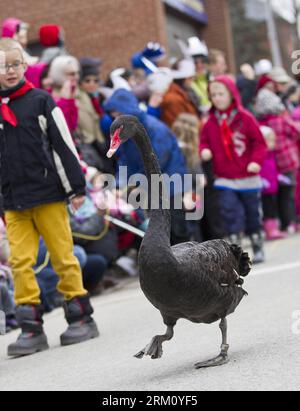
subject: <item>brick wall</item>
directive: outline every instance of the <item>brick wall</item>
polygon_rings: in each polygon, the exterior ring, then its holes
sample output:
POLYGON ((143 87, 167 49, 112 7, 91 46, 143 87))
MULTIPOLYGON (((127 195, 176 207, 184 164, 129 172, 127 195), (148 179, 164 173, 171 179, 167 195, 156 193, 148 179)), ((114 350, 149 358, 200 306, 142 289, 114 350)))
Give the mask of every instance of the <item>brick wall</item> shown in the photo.
POLYGON ((228 0, 204 0, 205 4, 206 10, 208 14, 209 23, 207 29, 203 33, 204 37, 208 44, 212 48, 216 48, 224 51, 226 54, 230 69, 230 71, 235 72, 235 57, 233 43, 233 39, 230 15, 230 11, 228 3, 228 0))
POLYGON ((101 57, 104 61, 104 71, 122 65, 128 66, 128 60, 133 53, 144 46, 150 39, 166 42, 164 27, 164 11, 160 0, 64 0, 60 2, 56 0, 39 1, 35 0, 10 0, 10 2, 0 0, 0 21, 9 16, 14 16, 31 24, 30 37, 31 41, 38 41, 38 29, 42 24, 53 23, 64 26, 66 34, 66 41, 69 51, 76 56, 92 56, 101 57))
MULTIPOLYGON (((30 37, 31 42, 38 42, 38 30, 41 24, 53 23, 63 26, 66 33, 66 41, 69 52, 77 56, 91 56, 100 57, 104 60, 103 71, 105 73, 118 66, 128 66, 130 58, 134 52, 142 48, 150 40, 159 41, 167 45, 166 27, 164 6, 161 0, 64 0, 60 2, 56 0, 39 1, 35 0, 13 0, 7 1, 0 0, 0 21, 9 16, 14 16, 31 24, 30 37)), ((227 5, 227 0, 205 0, 206 6, 209 17, 209 23, 205 36, 210 47, 223 49, 227 55, 232 68, 234 62, 231 33, 227 5)))

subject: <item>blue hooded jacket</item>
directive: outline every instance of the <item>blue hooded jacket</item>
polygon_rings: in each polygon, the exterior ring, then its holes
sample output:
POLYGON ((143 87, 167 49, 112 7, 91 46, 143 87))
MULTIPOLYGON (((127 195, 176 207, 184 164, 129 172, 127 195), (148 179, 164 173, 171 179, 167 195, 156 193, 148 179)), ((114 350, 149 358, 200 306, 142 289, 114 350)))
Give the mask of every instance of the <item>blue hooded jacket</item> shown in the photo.
MULTIPOLYGON (((162 122, 156 118, 143 112, 139 107, 139 103, 134 94, 124 89, 119 89, 113 95, 107 102, 104 107, 105 111, 108 113, 115 111, 123 114, 136 116, 144 126, 150 138, 153 147, 158 157, 163 174, 172 175, 177 174, 184 176, 187 172, 186 162, 182 153, 178 145, 176 137, 168 127, 162 122)), ((130 140, 121 146, 118 152, 118 167, 123 166, 128 166, 128 178, 135 174, 145 174, 141 156, 134 142, 130 140)), ((128 182, 119 182, 121 187, 128 182)), ((171 191, 171 195, 175 193, 171 191)))

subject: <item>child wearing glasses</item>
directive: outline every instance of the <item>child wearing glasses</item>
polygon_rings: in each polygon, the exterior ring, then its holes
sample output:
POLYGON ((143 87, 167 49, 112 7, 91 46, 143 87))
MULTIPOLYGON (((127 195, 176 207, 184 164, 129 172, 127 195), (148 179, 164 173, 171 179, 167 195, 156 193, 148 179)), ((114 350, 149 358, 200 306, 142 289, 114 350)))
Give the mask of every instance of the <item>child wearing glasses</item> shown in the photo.
POLYGON ((80 166, 79 159, 62 112, 55 104, 52 97, 45 91, 36 89, 23 78, 26 68, 22 46, 13 39, 0 39, 0 129, 1 187, 4 205, 7 233, 10 246, 10 256, 9 261, 13 273, 18 322, 21 328, 21 333, 17 341, 8 347, 8 356, 18 356, 31 354, 48 348, 47 338, 43 329, 42 309, 40 299, 40 291, 32 267, 36 264, 40 235, 44 240, 51 257, 52 265, 60 278, 58 289, 65 297, 64 307, 68 328, 61 336, 61 345, 68 345, 82 342, 99 336, 96 324, 91 316, 93 312, 88 295, 82 284, 82 276, 78 261, 73 254, 73 243, 65 200, 71 201, 74 210, 79 208, 85 200, 85 180, 80 166))

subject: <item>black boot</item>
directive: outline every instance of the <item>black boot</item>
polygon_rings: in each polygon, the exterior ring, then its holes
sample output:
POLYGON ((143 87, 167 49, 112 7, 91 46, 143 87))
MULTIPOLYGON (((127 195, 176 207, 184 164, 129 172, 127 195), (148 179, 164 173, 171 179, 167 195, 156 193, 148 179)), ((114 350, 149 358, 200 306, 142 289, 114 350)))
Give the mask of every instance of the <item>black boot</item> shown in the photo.
POLYGON ((89 296, 84 296, 82 297, 77 297, 71 300, 64 303, 65 317, 69 325, 65 333, 61 334, 61 345, 64 346, 80 343, 99 336, 99 332, 96 324, 91 316, 93 313, 93 309, 90 303, 89 296))
POLYGON ((229 234, 228 240, 226 240, 230 243, 228 244, 234 245, 238 245, 236 246, 242 247, 242 234, 231 234, 230 236, 229 234))
POLYGON ((49 348, 46 335, 44 334, 42 317, 43 313, 42 307, 38 305, 22 305, 17 307, 16 314, 16 318, 19 325, 22 331, 20 335, 15 343, 9 345, 8 350, 8 356, 21 356, 34 354, 34 353, 46 350, 49 348))
POLYGON ((257 233, 250 236, 251 241, 254 255, 253 262, 253 264, 259 264, 265 262, 265 258, 264 247, 263 248, 264 242, 263 237, 261 233, 257 233))

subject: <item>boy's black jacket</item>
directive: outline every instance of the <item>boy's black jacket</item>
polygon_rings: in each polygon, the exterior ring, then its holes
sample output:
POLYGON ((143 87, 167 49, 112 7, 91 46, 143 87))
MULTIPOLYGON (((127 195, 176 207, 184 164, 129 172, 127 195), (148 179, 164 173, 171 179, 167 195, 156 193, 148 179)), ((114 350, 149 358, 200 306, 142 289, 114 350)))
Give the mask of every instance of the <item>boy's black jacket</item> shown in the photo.
POLYGON ((16 116, 18 121, 17 128, 3 121, 0 113, 0 156, 1 184, 4 206, 4 210, 23 210, 51 202, 62 201, 75 195, 85 195, 85 180, 75 147, 62 112, 56 105, 48 92, 37 89, 33 89, 21 97, 9 102, 9 106, 16 116))

